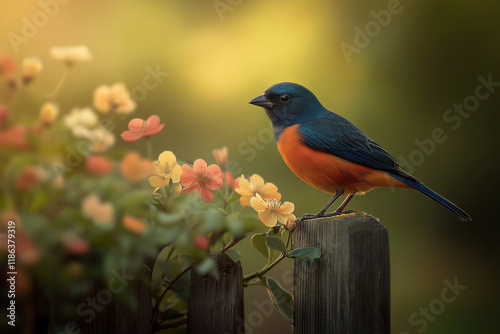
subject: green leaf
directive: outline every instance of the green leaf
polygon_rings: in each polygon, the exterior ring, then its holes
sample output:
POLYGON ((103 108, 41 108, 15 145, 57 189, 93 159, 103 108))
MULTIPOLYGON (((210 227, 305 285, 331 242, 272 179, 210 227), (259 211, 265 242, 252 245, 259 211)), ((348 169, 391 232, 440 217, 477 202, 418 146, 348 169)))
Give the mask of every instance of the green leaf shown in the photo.
POLYGON ((204 223, 202 226, 201 233, 205 234, 208 233, 220 230, 222 227, 221 217, 218 211, 218 210, 215 209, 210 207, 204 215, 204 223))
POLYGON ((319 248, 313 247, 304 247, 306 248, 302 248, 291 250, 293 251, 288 252, 288 256, 292 258, 296 258, 301 259, 305 261, 309 267, 312 267, 314 259, 319 258, 321 255, 321 251, 319 248))
POLYGON ((176 213, 172 213, 158 212, 158 213, 156 217, 156 221, 161 224, 167 225, 172 224, 178 222, 181 218, 182 217, 181 215, 176 213))
POLYGON ((268 250, 266 242, 266 233, 257 233, 252 236, 251 241, 252 244, 255 249, 263 256, 267 259, 268 257, 268 250))
POLYGON ((265 238, 266 243, 269 247, 269 248, 273 249, 286 253, 286 247, 282 240, 280 238, 272 236, 265 238))
POLYGON ((233 261, 233 262, 237 263, 240 259, 241 257, 241 253, 239 251, 232 249, 230 249, 226 251, 226 253, 233 261))
POLYGON ((207 257, 200 263, 195 268, 198 274, 201 275, 209 274, 213 276, 217 275, 217 265, 215 260, 211 257, 207 257))
POLYGON ((151 198, 152 196, 152 192, 148 190, 149 191, 140 190, 142 191, 133 191, 128 193, 121 198, 118 203, 121 208, 127 211, 131 208, 135 208, 140 207, 145 204, 145 202, 151 198))
POLYGON ((275 279, 271 278, 266 278, 267 287, 270 294, 271 299, 274 305, 290 323, 293 325, 293 299, 290 293, 281 286, 275 279))
POLYGON ((31 212, 38 212, 42 207, 46 206, 49 201, 49 197, 47 193, 44 189, 39 189, 37 193, 31 201, 29 208, 30 213, 31 212))
POLYGON ((239 237, 243 237, 245 234, 245 228, 243 223, 239 216, 239 212, 235 212, 226 217, 226 225, 229 230, 234 236, 239 237))
POLYGON ((183 254, 179 255, 179 263, 184 267, 191 266, 196 260, 196 258, 190 254, 183 254))
POLYGON ((184 231, 183 226, 177 225, 173 225, 170 227, 158 227, 154 228, 152 233, 148 241, 155 244, 163 245, 167 245, 178 239, 180 234, 184 231))

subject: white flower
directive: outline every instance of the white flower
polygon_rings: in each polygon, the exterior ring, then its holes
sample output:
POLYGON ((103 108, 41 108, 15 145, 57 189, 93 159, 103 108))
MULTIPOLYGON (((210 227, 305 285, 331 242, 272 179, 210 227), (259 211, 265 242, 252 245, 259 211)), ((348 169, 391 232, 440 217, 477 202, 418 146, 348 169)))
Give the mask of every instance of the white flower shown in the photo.
POLYGON ((64 119, 64 123, 68 128, 73 129, 76 127, 81 126, 88 128, 92 128, 96 126, 98 122, 98 117, 96 113, 92 109, 88 108, 74 108, 64 119))
POLYGON ((115 144, 115 138, 114 134, 103 128, 97 128, 93 129, 87 130, 84 136, 88 139, 91 145, 91 151, 95 153, 100 153, 104 152, 109 148, 115 144))
POLYGON ((63 61, 68 65, 72 65, 78 62, 89 61, 93 58, 90 52, 86 46, 80 45, 82 46, 62 47, 53 47, 50 52, 52 57, 57 60, 63 61))
POLYGON ((101 201, 97 194, 93 193, 84 198, 81 204, 81 209, 83 216, 87 217, 94 221, 98 225, 105 227, 111 227, 113 222, 114 210, 113 204, 109 202, 105 202, 101 201))

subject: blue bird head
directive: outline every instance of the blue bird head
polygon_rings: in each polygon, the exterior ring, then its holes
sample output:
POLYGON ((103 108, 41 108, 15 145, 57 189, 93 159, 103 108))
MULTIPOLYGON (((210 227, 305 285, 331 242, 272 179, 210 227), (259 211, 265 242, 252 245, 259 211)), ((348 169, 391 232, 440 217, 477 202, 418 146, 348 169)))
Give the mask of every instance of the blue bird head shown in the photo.
POLYGON ((323 107, 314 94, 306 88, 298 84, 288 82, 284 82, 273 85, 262 94, 253 99, 248 103, 264 108, 272 123, 276 139, 277 139, 285 127, 306 122, 310 120, 323 117, 329 111, 323 107))

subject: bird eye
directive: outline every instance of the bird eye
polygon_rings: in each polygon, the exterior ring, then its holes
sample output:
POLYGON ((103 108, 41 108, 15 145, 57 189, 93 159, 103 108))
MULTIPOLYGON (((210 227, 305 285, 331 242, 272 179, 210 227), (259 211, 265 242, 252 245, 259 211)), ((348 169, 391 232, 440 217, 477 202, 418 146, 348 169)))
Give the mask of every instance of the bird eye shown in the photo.
POLYGON ((290 96, 287 94, 281 94, 279 98, 281 102, 286 103, 288 103, 290 100, 290 96))

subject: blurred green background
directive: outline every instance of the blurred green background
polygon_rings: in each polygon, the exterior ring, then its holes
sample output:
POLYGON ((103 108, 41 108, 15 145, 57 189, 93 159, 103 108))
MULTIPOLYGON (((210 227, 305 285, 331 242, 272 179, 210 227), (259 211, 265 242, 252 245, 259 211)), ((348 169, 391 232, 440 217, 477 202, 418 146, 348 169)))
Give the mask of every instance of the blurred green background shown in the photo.
MULTIPOLYGON (((49 49, 54 46, 87 45, 95 58, 92 62, 79 64, 73 69, 58 99, 63 114, 75 106, 91 106, 94 87, 121 81, 135 94, 151 70, 167 72, 145 96, 135 95, 139 106, 133 117, 145 118, 157 113, 165 123, 165 129, 154 138, 155 155, 170 149, 182 160, 191 161, 201 158, 211 161, 211 149, 228 146, 234 174, 258 174, 278 186, 283 198, 296 204, 296 214, 318 211, 330 197, 304 184, 284 164, 270 135, 270 124, 263 111, 246 103, 274 83, 285 81, 297 82, 311 89, 326 107, 346 117, 391 153, 397 160, 414 158, 411 172, 432 188, 462 207, 474 218, 472 223, 462 223, 416 191, 379 189, 352 201, 348 208, 376 215, 387 227, 390 235, 393 333, 478 333, 498 333, 499 225, 491 210, 497 205, 499 155, 495 136, 499 123, 500 87, 493 87, 494 91, 454 129, 443 118, 446 110, 476 94, 480 76, 500 83, 500 3, 463 1, 252 1, 150 0, 70 1, 64 4, 53 1, 22 1, 0 4, 0 49, 20 59, 35 55, 42 59, 45 69, 18 101, 35 116, 46 95, 57 83, 63 70, 62 64, 50 58, 49 49), (422 307, 437 306, 445 285, 444 280, 468 286, 458 297, 426 322, 427 326, 411 324, 409 318, 422 307), (414 141, 428 139, 435 128, 442 128, 448 138, 416 162, 418 146, 414 141), (22 36, 26 20, 39 24, 20 45, 13 46, 9 39, 15 34, 22 36), (357 51, 347 56, 340 45, 357 47, 357 51), (367 28, 372 37, 355 37, 367 28), (379 12, 393 9, 390 19, 379 12), (383 24, 377 23, 375 16, 384 18, 383 24)), ((251 287, 246 290, 247 333, 289 333, 292 329, 277 311, 264 314, 255 306, 267 298, 264 288, 251 287)), ((248 245, 241 245, 245 274, 260 267, 263 260, 248 245)), ((272 275, 291 289, 291 262, 284 261, 272 275)), ((142 143, 128 143, 118 140, 119 146, 142 150, 142 143)), ((127 129, 128 119, 116 123, 116 135, 127 129)))

